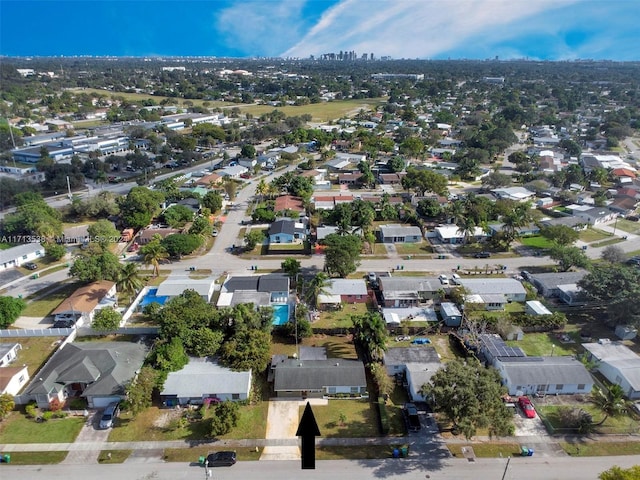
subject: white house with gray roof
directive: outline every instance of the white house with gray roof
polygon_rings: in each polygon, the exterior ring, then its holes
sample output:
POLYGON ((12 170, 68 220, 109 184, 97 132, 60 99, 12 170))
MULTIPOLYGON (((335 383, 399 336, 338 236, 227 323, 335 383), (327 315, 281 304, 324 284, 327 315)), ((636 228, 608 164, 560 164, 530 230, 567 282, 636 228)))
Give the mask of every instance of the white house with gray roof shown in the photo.
POLYGON ((45 255, 45 248, 39 243, 26 243, 4 250, 0 250, 0 271, 6 270, 23 265, 24 263, 31 262, 45 255))
POLYGON ((379 234, 380 240, 384 243, 418 243, 422 241, 422 234, 420 228, 416 226, 413 226, 394 224, 379 225, 379 234))
POLYGON ((402 308, 419 306, 418 304, 427 302, 435 297, 442 284, 437 278, 429 277, 380 277, 379 282, 382 298, 382 303, 384 307, 398 307, 402 308))
POLYGON ((346 303, 352 304, 357 303, 365 303, 369 300, 366 282, 362 279, 331 279, 328 286, 324 289, 325 293, 318 295, 318 304, 320 308, 325 306, 346 303))
POLYGON ((216 287, 215 279, 211 278, 199 279, 194 279, 187 277, 176 277, 172 276, 160 284, 156 293, 157 296, 166 296, 172 298, 180 295, 187 290, 193 290, 201 296, 205 301, 209 302, 216 287))
POLYGON ((472 279, 462 278, 457 282, 469 291, 469 293, 482 296, 489 295, 504 295, 507 301, 522 302, 526 301, 526 290, 520 281, 510 278, 492 278, 472 279))
POLYGON ((502 378, 502 383, 507 387, 509 395, 554 394, 588 394, 592 389, 594 381, 591 375, 582 363, 575 358, 566 356, 536 357, 528 357, 500 357, 495 360, 494 366, 499 372, 502 378))
POLYGON ((421 387, 425 384, 430 382, 432 377, 439 369, 443 367, 439 356, 434 347, 421 345, 422 346, 404 347, 391 347, 384 353, 383 362, 389 375, 394 375, 398 374, 403 375, 406 380, 408 393, 412 401, 425 401, 426 399, 420 392, 421 387))
POLYGON ((588 360, 597 362, 597 370, 609 381, 620 386, 624 391, 626 396, 630 399, 640 399, 640 357, 636 353, 620 342, 612 342, 605 339, 597 343, 585 343, 581 345, 586 349, 588 360))
POLYGON ((202 404, 208 399, 215 401, 243 401, 248 399, 250 393, 252 373, 251 371, 234 371, 220 365, 214 360, 207 358, 190 358, 188 364, 178 371, 169 373, 162 390, 160 396, 164 406, 170 407, 178 405, 202 404))
POLYGON ((559 297, 561 292, 561 286, 577 284, 587 273, 586 271, 577 271, 573 272, 559 272, 545 273, 527 274, 527 280, 533 284, 541 295, 546 298, 559 297))

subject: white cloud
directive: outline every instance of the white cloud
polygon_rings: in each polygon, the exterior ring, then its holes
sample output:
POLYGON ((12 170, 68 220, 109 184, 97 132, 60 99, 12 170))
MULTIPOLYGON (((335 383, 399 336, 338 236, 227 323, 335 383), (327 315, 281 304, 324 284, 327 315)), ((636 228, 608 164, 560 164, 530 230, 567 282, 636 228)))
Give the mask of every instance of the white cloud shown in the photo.
POLYGON ((240 0, 236 3, 216 13, 215 25, 220 37, 212 40, 218 42, 223 43, 241 52, 253 52, 257 55, 277 55, 284 49, 302 37, 302 11, 305 5, 305 0, 252 1, 240 0))
MULTIPOLYGON (((319 22, 296 44, 285 51, 281 56, 292 57, 302 57, 343 50, 354 50, 358 53, 374 52, 377 56, 389 55, 395 58, 431 58, 462 46, 469 38, 480 39, 485 46, 522 33, 519 28, 530 30, 536 26, 527 25, 524 20, 542 13, 564 8, 580 0, 531 0, 527 1, 497 0, 344 0, 324 13, 319 22), (518 25, 518 30, 512 29, 510 25, 518 25)), ((551 23, 555 23, 550 12, 551 23)))

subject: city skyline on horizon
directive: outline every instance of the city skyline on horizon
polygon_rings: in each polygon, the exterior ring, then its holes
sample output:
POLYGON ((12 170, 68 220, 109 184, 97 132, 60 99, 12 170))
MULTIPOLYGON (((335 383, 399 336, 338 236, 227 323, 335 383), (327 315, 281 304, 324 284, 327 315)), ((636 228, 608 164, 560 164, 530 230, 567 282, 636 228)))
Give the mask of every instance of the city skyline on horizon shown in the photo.
POLYGON ((355 51, 358 55, 375 53, 376 58, 443 60, 595 60, 640 61, 640 50, 635 47, 640 41, 640 10, 634 0, 539 0, 527 3, 504 0, 377 0, 188 0, 183 2, 146 0, 101 0, 86 2, 71 0, 0 0, 0 55, 15 57, 135 57, 308 58, 341 51, 355 51), (29 30, 25 32, 25 24, 18 19, 28 19, 29 30))

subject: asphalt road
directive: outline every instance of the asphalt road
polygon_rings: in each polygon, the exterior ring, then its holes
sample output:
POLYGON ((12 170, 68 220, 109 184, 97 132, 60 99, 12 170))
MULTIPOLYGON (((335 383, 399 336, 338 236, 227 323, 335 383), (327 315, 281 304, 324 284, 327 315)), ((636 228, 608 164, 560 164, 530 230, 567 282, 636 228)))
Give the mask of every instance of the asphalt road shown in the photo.
POLYGON ((221 480, 244 478, 259 478, 263 480, 285 480, 303 478, 309 480, 334 480, 347 478, 354 480, 388 479, 419 480, 478 480, 482 479, 511 480, 596 480, 599 473, 615 465, 627 468, 639 462, 637 457, 630 456, 618 457, 595 457, 546 459, 533 457, 477 459, 473 462, 461 459, 454 459, 438 465, 430 463, 429 459, 421 460, 402 459, 347 461, 317 461, 315 470, 301 470, 300 461, 284 461, 240 462, 232 467, 211 468, 212 476, 207 478, 204 468, 196 464, 172 463, 131 463, 107 465, 60 465, 24 466, 2 465, 3 478, 18 480, 44 479, 85 480, 89 477, 93 480, 170 480, 195 479, 200 480, 210 478, 221 480))

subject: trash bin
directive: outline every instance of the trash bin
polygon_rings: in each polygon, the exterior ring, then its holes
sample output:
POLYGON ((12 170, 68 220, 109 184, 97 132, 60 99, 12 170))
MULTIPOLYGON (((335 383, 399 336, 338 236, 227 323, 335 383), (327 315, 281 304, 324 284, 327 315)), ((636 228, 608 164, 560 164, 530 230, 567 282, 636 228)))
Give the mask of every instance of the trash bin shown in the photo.
POLYGON ((521 456, 528 456, 529 454, 529 449, 527 447, 523 446, 521 448, 521 456))
POLYGON ((10 454, 4 454, 2 458, 4 463, 10 463, 11 458, 10 454))
POLYGON ((399 450, 396 448, 394 448, 392 454, 393 458, 399 458, 400 454, 399 450))
POLYGON ((408 457, 408 447, 402 447, 401 450, 401 457, 404 458, 408 457))
POLYGON ((534 450, 530 448, 529 447, 527 456, 533 456, 534 454, 534 450))
POLYGON ((206 457, 204 456, 200 456, 198 461, 200 465, 204 465, 206 457))

